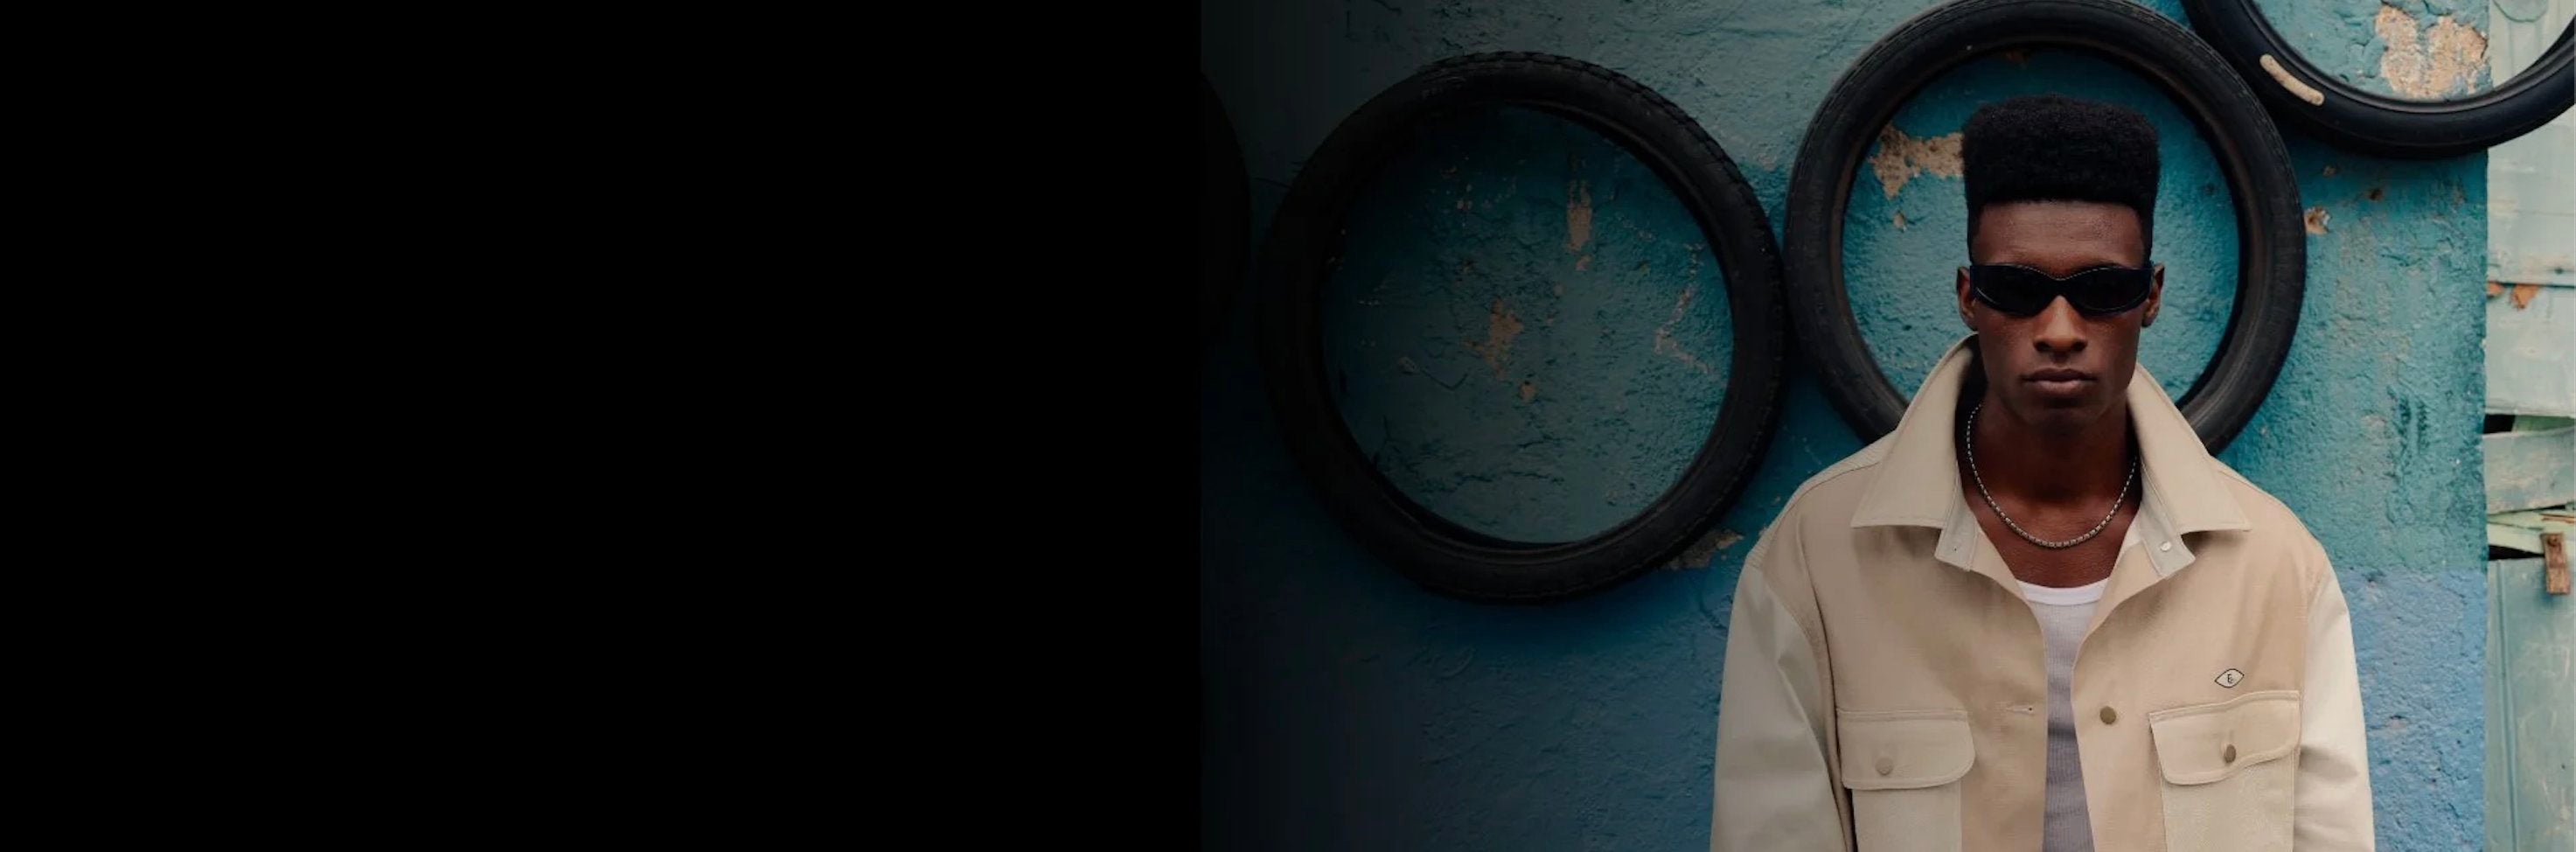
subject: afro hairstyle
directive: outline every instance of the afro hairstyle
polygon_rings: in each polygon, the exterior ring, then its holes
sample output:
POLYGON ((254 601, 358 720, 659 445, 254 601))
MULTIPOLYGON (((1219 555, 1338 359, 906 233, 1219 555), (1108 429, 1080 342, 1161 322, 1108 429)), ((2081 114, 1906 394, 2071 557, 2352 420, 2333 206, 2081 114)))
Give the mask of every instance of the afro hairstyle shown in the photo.
POLYGON ((1989 203, 2025 201, 2078 201, 2112 203, 2130 207, 2138 213, 2143 245, 2152 253, 2153 213, 2160 174, 2156 127, 2140 113, 2124 106, 2052 95, 2015 97, 1981 106, 1967 120, 1962 132, 1961 157, 1971 241, 1980 212, 1989 203))

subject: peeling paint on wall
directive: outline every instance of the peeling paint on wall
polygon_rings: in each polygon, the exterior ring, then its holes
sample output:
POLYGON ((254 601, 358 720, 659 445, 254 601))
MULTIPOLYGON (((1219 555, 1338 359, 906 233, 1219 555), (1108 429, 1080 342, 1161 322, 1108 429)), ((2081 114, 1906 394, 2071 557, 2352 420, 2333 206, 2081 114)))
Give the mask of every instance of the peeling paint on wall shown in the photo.
POLYGON ((2380 62, 2380 75, 2397 94, 2405 97, 2430 100, 2475 90, 2477 79, 2486 67, 2486 36, 2474 28, 2457 22, 2447 15, 2438 17, 2432 26, 2419 34, 2418 19, 2393 6, 2383 4, 2373 22, 2374 31, 2387 45, 2380 62))
POLYGON ((1569 252, 1579 252, 1591 238, 1592 222, 1592 206, 1587 184, 1583 181, 1573 181, 1569 189, 1567 207, 1567 240, 1566 247, 1569 252))
POLYGON ((1928 172, 1939 177, 1956 178, 1961 175, 1960 133, 1956 132, 1934 137, 1918 138, 1907 135, 1892 125, 1882 128, 1877 151, 1869 159, 1870 168, 1881 183, 1887 198, 1894 199, 1906 183, 1918 174, 1928 172))
POLYGON ((1467 341, 1465 345, 1480 356, 1498 379, 1504 378, 1503 362, 1508 359, 1512 344, 1525 327, 1518 317, 1506 308, 1499 298, 1490 303, 1487 336, 1483 342, 1467 341))
POLYGON ((1674 307, 1670 318, 1656 329, 1652 347, 1656 353, 1674 358, 1706 374, 1715 375, 1714 369, 1681 346, 1674 336, 1674 328, 1687 317, 1688 308, 1695 296, 1696 283, 1686 287, 1674 307))
POLYGON ((2330 215, 2321 207, 2311 207, 2305 213, 2303 217, 2305 232, 2311 235, 2322 235, 2327 233, 2327 226, 2330 215))
POLYGON ((1720 528, 1711 531, 1692 544, 1681 555, 1662 566, 1669 570, 1703 569, 1710 567, 1718 553, 1740 542, 1744 538, 1741 534, 1729 529, 1720 528))

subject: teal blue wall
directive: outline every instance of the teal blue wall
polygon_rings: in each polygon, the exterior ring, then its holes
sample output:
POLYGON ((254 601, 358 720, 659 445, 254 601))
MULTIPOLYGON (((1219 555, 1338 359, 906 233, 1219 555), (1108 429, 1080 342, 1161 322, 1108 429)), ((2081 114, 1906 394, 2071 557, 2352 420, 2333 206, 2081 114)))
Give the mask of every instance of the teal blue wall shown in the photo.
MULTIPOLYGON (((1718 676, 1731 591, 1749 541, 1720 534, 1705 564, 1659 570, 1600 596, 1539 609, 1472 605, 1424 593, 1366 554, 1326 518, 1286 459, 1252 366, 1246 314, 1202 368, 1201 618, 1204 835, 1214 848, 1456 849, 1691 848, 1705 843, 1718 676)), ((1677 204, 1615 149, 1551 119, 1505 113, 1432 132, 1366 203, 1348 263, 1329 289, 1327 348, 1355 436, 1410 493, 1473 527, 1540 538, 1580 535, 1623 517, 1668 483, 1723 395, 1729 327, 1714 310, 1723 279, 1677 204)), ((2293 507, 2327 545, 2355 612, 2382 848, 2475 848, 2483 837, 2481 668, 2485 624, 2479 433, 2485 184, 2483 156, 2415 164, 2353 156, 2289 133, 2304 208, 2321 208, 2325 233, 2310 235, 2308 295, 2295 347, 2266 405, 2221 457, 2293 507)), ((1426 62, 1478 50, 1539 50, 1583 58, 1628 74, 1678 103, 1730 152, 1778 225, 1793 152, 1813 110, 1845 63, 1924 2, 1301 3, 1266 0, 1203 4, 1202 63, 1242 134, 1261 229, 1299 165, 1343 115, 1426 62)), ((2083 57, 2042 53, 1983 62, 1937 81, 1895 119, 1909 137, 1950 134, 1976 101, 2046 88, 2144 108, 2166 133, 2156 255, 2168 265, 2167 312, 2143 344, 2146 364, 2179 393, 2212 351, 2229 302, 2235 248, 2224 186, 2188 125, 2129 76, 2083 57)), ((1850 270, 1862 328, 1900 388, 1911 388, 1937 348, 1962 333, 1945 305, 1964 226, 1957 178, 1917 173, 1894 193, 1865 170, 1853 196, 1850 270)), ((1803 478, 1860 446, 1794 358, 1778 439, 1722 531, 1749 538, 1803 478)), ((2278 19, 2291 38, 2355 46, 2318 60, 2384 92, 2373 8, 2278 19)), ((2483 5, 2462 3, 2461 23, 2483 29, 2483 5)), ((2427 27, 2443 11, 2406 6, 2427 27)), ((2179 20, 2175 2, 2147 4, 2179 20)))
POLYGON ((1652 504, 1695 455, 1724 398, 1733 338, 1723 276, 1693 217, 1649 169, 1602 136, 1552 116, 1514 108, 1443 123, 1388 167, 1351 216, 1345 256, 1324 297, 1327 359, 1344 420, 1384 474, 1423 505, 1473 529, 1518 540, 1567 541, 1605 530, 1652 504))

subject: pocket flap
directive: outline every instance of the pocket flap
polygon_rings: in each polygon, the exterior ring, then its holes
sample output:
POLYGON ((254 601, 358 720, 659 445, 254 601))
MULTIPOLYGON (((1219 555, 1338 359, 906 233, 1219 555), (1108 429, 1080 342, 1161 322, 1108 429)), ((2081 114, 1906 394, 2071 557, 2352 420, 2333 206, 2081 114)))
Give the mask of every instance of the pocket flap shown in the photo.
POLYGON ((2242 769, 2296 753, 2300 735, 2300 695, 2295 689, 2252 693, 2221 703, 2172 708, 2148 713, 2154 749, 2164 780, 2177 785, 2207 784, 2227 778, 2242 769))
POLYGON ((1955 781, 1966 774, 1974 763, 1975 743, 1964 710, 1927 710, 1921 711, 1864 712, 1838 711, 1838 734, 1844 786, 1856 790, 1901 789, 1937 786, 1955 781))

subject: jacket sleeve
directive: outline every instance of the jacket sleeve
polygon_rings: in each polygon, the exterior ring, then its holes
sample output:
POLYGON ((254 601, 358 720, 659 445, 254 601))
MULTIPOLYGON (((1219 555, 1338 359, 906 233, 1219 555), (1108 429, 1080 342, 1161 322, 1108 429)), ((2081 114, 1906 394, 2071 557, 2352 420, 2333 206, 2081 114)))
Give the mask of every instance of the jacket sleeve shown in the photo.
POLYGON ((1842 797, 1832 760, 1834 738, 1830 679, 1812 598, 1807 592, 1794 527, 1783 523, 1766 532, 1749 557, 1735 589, 1722 672, 1716 742, 1711 852, 1750 850, 1842 850, 1848 848, 1842 797))
POLYGON ((2350 619, 2345 597, 2329 565, 2313 594, 2307 616, 2307 651, 2301 708, 2301 745, 2296 784, 2294 847, 2301 852, 2339 852, 2374 849, 2375 835, 2364 723, 2350 619))

